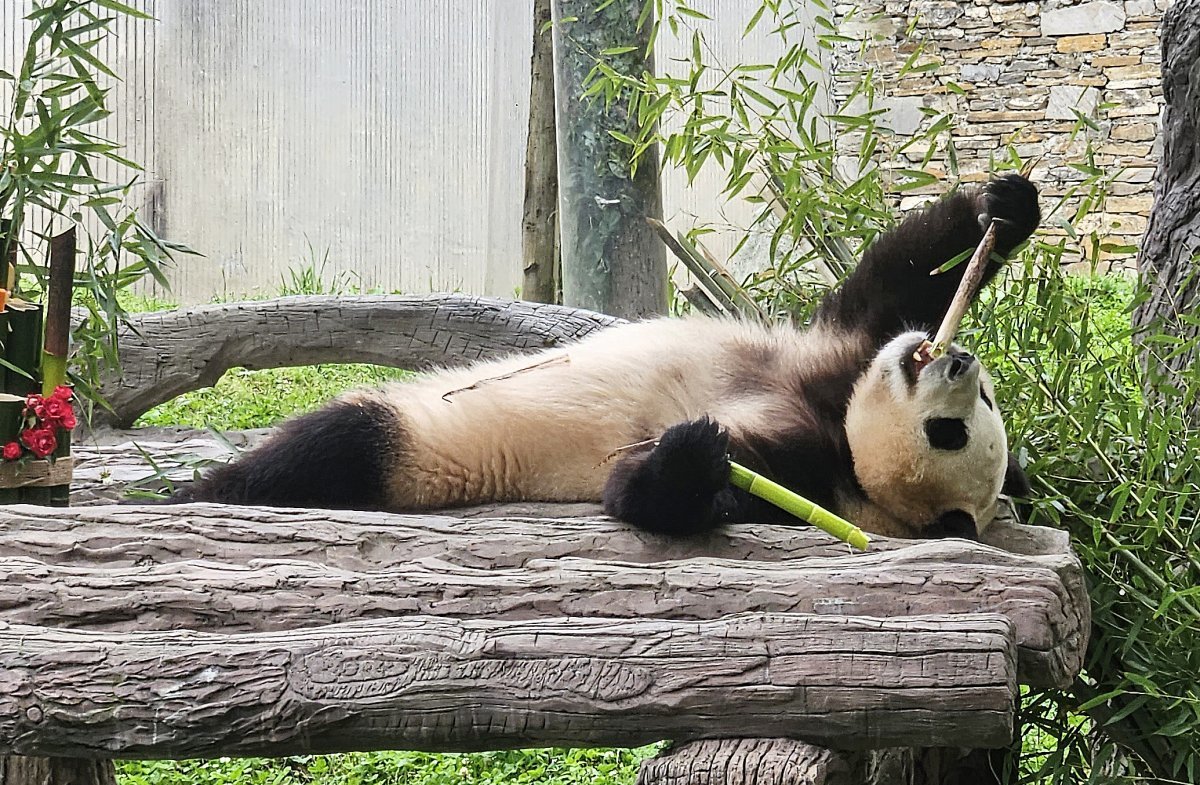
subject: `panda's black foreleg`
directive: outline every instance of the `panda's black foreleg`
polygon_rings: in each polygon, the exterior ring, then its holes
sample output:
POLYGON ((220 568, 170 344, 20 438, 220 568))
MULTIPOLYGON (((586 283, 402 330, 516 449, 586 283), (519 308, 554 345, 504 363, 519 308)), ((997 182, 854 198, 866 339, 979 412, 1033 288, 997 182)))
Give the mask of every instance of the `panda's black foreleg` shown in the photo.
MULTIPOLYGON (((817 320, 846 330, 866 328, 880 343, 907 329, 921 328, 932 329, 940 323, 967 267, 963 263, 937 275, 929 274, 955 258, 968 254, 978 245, 990 220, 997 219, 996 256, 1004 258, 1032 234, 1040 221, 1037 188, 1020 174, 1010 173, 989 182, 981 188, 961 189, 906 217, 897 227, 882 235, 866 249, 862 260, 837 290, 824 299, 817 313, 817 320)), ((985 273, 984 284, 998 272, 1002 265, 993 258, 985 273)))
POLYGON ((715 420, 705 417, 673 426, 665 432, 655 447, 645 452, 625 457, 614 468, 606 484, 603 497, 605 511, 612 516, 651 532, 675 536, 701 535, 727 523, 749 520, 760 501, 730 484, 729 436, 715 420))

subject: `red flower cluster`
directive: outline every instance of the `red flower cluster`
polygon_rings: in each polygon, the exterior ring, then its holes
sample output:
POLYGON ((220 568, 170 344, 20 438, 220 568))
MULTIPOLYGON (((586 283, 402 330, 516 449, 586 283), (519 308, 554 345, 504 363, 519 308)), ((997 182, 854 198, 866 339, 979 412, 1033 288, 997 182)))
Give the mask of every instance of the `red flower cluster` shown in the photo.
POLYGON ((72 391, 68 386, 58 386, 50 396, 31 394, 27 397, 23 415, 26 426, 19 434, 19 440, 5 444, 2 449, 3 460, 18 460, 23 454, 22 445, 37 458, 44 458, 54 452, 58 444, 57 434, 59 430, 71 430, 76 426, 77 420, 71 403, 72 391))

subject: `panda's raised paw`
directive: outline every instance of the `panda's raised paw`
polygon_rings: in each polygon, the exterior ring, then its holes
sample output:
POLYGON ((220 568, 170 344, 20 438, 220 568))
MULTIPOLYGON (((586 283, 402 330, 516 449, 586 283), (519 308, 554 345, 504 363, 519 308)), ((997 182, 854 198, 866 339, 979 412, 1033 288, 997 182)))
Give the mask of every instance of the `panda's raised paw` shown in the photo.
POLYGON ((1009 173, 988 182, 980 192, 977 203, 981 228, 986 228, 993 218, 998 219, 997 230, 997 250, 1005 254, 1029 237, 1036 229, 1040 221, 1040 213, 1037 188, 1028 179, 1017 173, 1009 173))

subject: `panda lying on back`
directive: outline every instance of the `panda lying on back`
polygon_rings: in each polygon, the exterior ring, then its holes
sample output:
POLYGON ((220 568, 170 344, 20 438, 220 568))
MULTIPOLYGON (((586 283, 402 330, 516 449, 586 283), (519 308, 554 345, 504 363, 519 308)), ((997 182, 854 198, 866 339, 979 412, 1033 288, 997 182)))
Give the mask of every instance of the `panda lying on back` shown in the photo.
MULTIPOLYGON (((171 500, 402 511, 425 510, 492 501, 602 501, 608 513, 642 528, 671 535, 691 535, 729 522, 797 520, 729 485, 728 456, 876 533, 898 536, 975 536, 993 517, 999 492, 1025 495, 1028 481, 1010 456, 990 380, 975 358, 956 347, 936 361, 914 359, 914 351, 943 318, 966 265, 932 277, 930 271, 978 244, 989 219, 998 218, 996 252, 1005 257, 1034 231, 1040 219, 1035 186, 1012 173, 975 190, 959 191, 911 216, 871 245, 852 274, 821 302, 809 330, 700 318, 654 320, 608 328, 565 348, 434 373, 417 382, 352 393, 283 424, 266 443, 178 492, 171 500)), ((1000 268, 993 259, 985 281, 1000 268)))

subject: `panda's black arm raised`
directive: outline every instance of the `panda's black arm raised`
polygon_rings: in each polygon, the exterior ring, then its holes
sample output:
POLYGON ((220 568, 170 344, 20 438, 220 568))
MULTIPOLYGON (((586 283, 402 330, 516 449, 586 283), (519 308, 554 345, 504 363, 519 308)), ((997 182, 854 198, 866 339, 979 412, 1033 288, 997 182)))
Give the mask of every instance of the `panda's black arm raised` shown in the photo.
MULTIPOLYGON (((984 228, 992 218, 998 219, 995 252, 1005 258, 1034 231, 1040 219, 1036 188, 1021 175, 1009 174, 991 181, 981 189, 962 189, 909 216, 870 245, 862 260, 837 290, 824 299, 816 315, 818 320, 841 330, 866 329, 878 344, 907 329, 934 329, 942 320, 965 271, 965 263, 933 277, 929 273, 950 260, 975 248, 982 238, 984 228)), ((985 272, 984 283, 990 280, 1002 266, 993 260, 985 272)))

